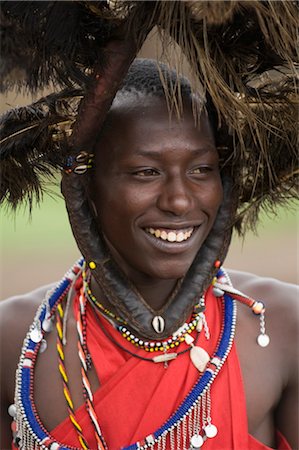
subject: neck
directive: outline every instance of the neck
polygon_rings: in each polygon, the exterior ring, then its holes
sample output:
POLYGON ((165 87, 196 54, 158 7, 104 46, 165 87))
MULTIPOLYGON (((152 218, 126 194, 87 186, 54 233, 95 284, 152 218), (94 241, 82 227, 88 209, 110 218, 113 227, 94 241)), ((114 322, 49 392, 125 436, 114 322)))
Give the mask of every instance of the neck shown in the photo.
MULTIPOLYGON (((141 280, 137 283, 132 284, 132 289, 135 289, 140 296, 142 297, 141 301, 145 301, 154 311, 158 311, 162 309, 174 292, 178 283, 178 280, 168 280, 159 279, 155 280, 151 279, 152 280, 141 280)), ((90 287, 93 293, 105 307, 113 312, 113 306, 109 303, 109 298, 105 298, 101 289, 101 288, 94 278, 93 276, 90 283, 90 287)))

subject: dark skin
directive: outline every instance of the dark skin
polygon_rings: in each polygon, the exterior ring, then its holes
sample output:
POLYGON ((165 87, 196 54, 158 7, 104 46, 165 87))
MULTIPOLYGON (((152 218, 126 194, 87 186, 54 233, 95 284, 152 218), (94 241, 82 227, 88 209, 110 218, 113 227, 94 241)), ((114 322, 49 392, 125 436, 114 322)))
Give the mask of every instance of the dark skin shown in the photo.
MULTIPOLYGON (((92 184, 93 192, 92 198, 98 213, 98 220, 114 258, 141 293, 146 301, 155 309, 160 308, 173 289, 177 281, 188 269, 194 257, 194 245, 198 249, 212 226, 222 195, 218 166, 218 158, 213 139, 207 121, 203 117, 200 129, 195 129, 191 112, 186 110, 183 121, 169 123, 165 104, 159 100, 145 99, 135 101, 131 98, 115 102, 104 133, 101 138, 101 157, 97 164, 96 178, 92 184), (194 227, 191 244, 186 240, 181 249, 170 243, 156 243, 146 230, 148 227, 176 229, 194 227), (157 153, 160 157, 136 156, 137 149, 143 148, 148 141, 154 145, 145 149, 157 153), (118 182, 122 184, 121 202, 119 198, 118 182), (114 124, 116 119, 119 132, 116 136, 114 124), (127 170, 128 161, 131 168, 133 160, 133 173, 127 170), (138 192, 131 203, 131 196, 133 191, 138 192), (125 106, 128 114, 122 114, 125 106), (143 255, 140 260, 137 249, 143 255), (142 129, 142 123, 146 123, 147 127, 142 129), (194 152, 195 147, 201 152, 194 152)), ((297 289, 292 285, 239 272, 230 272, 234 286, 255 298, 262 299, 267 306, 267 331, 271 338, 271 344, 262 350, 255 342, 259 327, 258 319, 244 306, 238 306, 236 341, 244 383, 247 405, 249 432, 257 439, 275 449, 275 429, 279 428, 294 449, 298 448, 297 424, 298 420, 298 357, 297 353, 298 329, 297 289)), ((6 408, 13 402, 14 390, 14 376, 23 340, 37 308, 45 295, 48 287, 43 287, 26 295, 13 298, 1 303, 1 394, 1 450, 9 449, 11 440, 10 423, 6 408)), ((54 331, 48 335, 48 349, 38 360, 36 368, 35 397, 38 412, 47 429, 51 430, 67 417, 60 376, 57 368, 56 335, 54 331)), ((66 365, 70 378, 70 387, 76 408, 83 402, 76 345, 77 339, 74 319, 70 316, 68 323, 66 365)), ((93 389, 98 388, 98 381, 92 371, 91 378, 93 389)), ((101 295, 100 289, 93 280, 94 295, 101 295)))

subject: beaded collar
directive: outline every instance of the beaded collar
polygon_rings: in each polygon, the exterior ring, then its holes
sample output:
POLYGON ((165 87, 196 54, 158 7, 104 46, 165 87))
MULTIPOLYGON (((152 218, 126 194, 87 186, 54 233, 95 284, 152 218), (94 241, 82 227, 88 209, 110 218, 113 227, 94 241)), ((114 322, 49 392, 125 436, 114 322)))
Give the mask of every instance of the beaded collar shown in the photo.
MULTIPOLYGON (((52 450, 79 450, 74 447, 64 445, 54 440, 42 424, 37 412, 33 399, 33 379, 35 364, 38 354, 45 346, 44 336, 51 328, 52 318, 57 308, 72 286, 74 280, 82 270, 83 260, 80 260, 65 276, 52 291, 48 294, 38 310, 35 318, 24 341, 16 378, 15 404, 13 413, 16 423, 17 436, 15 440, 21 450, 27 450, 45 449, 52 450)), ((231 349, 235 333, 236 315, 236 307, 235 300, 228 294, 223 294, 223 320, 220 338, 215 352, 207 365, 205 370, 181 404, 168 420, 159 428, 141 441, 123 448, 123 450, 144 450, 150 448, 159 450, 165 447, 168 438, 172 448, 176 448, 175 443, 181 436, 181 429, 186 430, 187 420, 200 414, 200 406, 203 402, 208 406, 210 402, 210 388, 223 365, 231 349)), ((193 449, 199 449, 206 439, 214 437, 217 432, 211 422, 209 413, 199 429, 194 428, 188 444, 193 449)))

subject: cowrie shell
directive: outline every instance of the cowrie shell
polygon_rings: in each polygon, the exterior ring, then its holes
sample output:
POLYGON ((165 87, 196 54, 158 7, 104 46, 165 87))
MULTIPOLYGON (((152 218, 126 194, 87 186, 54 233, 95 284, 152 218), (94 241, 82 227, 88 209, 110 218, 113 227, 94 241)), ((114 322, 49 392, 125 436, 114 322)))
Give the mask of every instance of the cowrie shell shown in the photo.
POLYGON ((165 322, 163 318, 164 317, 159 316, 155 316, 152 321, 152 325, 155 332, 159 334, 163 332, 165 327, 165 322))

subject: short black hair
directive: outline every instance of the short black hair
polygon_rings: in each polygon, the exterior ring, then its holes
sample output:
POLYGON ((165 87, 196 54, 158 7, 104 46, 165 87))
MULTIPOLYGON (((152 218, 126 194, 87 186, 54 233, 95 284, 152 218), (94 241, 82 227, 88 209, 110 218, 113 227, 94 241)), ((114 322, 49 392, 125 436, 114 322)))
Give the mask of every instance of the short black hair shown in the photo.
MULTIPOLYGON (((130 67, 117 94, 121 96, 131 93, 145 95, 151 95, 160 98, 165 98, 165 92, 174 93, 182 98, 190 101, 194 98, 191 85, 188 79, 174 70, 169 68, 166 64, 153 59, 136 58, 133 62, 130 67)), ((198 93, 197 98, 205 107, 214 136, 216 139, 217 123, 217 115, 215 109, 210 100, 209 95, 206 100, 202 93, 198 93)))
POLYGON ((129 69, 127 74, 124 79, 123 84, 119 91, 121 93, 134 92, 146 95, 153 95, 157 97, 165 97, 165 91, 164 86, 161 80, 161 73, 167 89, 172 89, 179 84, 182 96, 185 98, 191 98, 192 92, 190 83, 188 79, 179 74, 174 70, 169 69, 165 64, 152 59, 135 59, 129 69))

